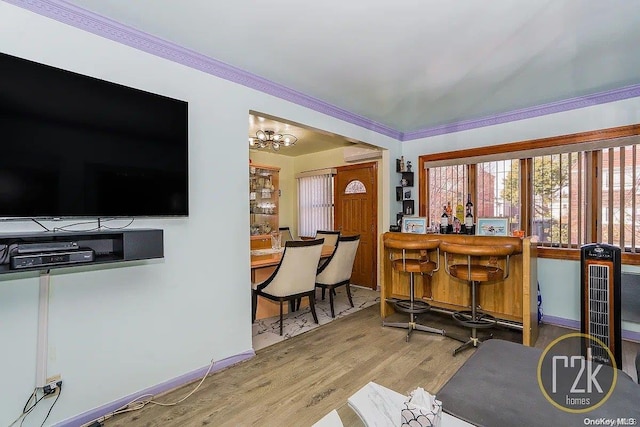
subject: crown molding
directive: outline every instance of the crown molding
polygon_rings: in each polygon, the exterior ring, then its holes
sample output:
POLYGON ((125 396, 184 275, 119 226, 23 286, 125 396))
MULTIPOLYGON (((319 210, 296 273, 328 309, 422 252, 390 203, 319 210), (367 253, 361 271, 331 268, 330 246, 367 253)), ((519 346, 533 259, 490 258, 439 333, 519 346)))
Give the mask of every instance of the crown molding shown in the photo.
POLYGON ((387 126, 335 106, 282 85, 165 40, 135 29, 62 0, 4 0, 5 2, 69 25, 140 50, 181 64, 276 97, 392 138, 400 140, 402 133, 387 126))
POLYGON ((622 100, 640 96, 640 84, 637 84, 617 89, 568 99, 559 101, 521 109, 477 119, 467 120, 454 123, 429 128, 412 132, 406 132, 402 134, 402 141, 406 141, 463 131, 500 124, 543 116, 622 100))
POLYGON ((640 84, 521 109, 477 119, 466 120, 409 132, 402 132, 266 79, 243 70, 122 24, 69 3, 63 0, 2 0, 8 3, 117 42, 181 64, 215 76, 259 91, 358 126, 401 141, 407 141, 480 128, 500 124, 543 116, 636 97, 640 97, 640 84))

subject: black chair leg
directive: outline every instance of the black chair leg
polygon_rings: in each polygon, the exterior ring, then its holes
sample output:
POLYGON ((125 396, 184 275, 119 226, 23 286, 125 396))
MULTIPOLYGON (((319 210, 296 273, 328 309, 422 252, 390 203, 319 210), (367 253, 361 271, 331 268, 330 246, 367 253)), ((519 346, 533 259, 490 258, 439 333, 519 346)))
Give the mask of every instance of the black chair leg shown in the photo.
POLYGON ((335 318, 334 305, 334 289, 332 288, 330 288, 329 295, 330 304, 331 316, 333 318, 335 318))
POLYGON ((350 287, 350 283, 346 283, 346 290, 348 298, 349 304, 350 302, 351 307, 354 307, 353 300, 352 302, 352 297, 350 287))
POLYGON ((256 319, 257 305, 257 295, 256 291, 252 291, 252 323, 254 323, 256 319))
POLYGON ((309 299, 310 307, 315 323, 318 324, 318 319, 315 308, 315 295, 314 293, 310 293, 309 295, 309 299))
POLYGON ((325 290, 326 290, 323 286, 322 291, 322 300, 325 300, 325 290))

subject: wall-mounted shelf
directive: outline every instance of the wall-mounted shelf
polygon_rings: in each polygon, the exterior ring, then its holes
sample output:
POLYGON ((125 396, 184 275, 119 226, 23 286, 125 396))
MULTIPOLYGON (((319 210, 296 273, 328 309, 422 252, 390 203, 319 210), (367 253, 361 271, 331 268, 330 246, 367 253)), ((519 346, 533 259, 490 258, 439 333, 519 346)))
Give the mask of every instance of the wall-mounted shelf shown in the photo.
POLYGON ((401 180, 401 185, 404 187, 413 187, 414 183, 414 172, 402 172, 401 175, 402 175, 401 180), (406 181, 406 183, 403 182, 406 181))
POLYGON ((403 200, 402 205, 402 211, 404 215, 414 215, 415 213, 414 200, 403 200))
POLYGON ((398 182, 399 186, 396 186, 396 201, 401 203, 402 206, 400 212, 397 213, 397 225, 399 225, 401 220, 404 215, 415 215, 415 206, 414 201, 412 198, 413 194, 411 189, 414 185, 414 172, 412 171, 403 170, 404 166, 404 158, 396 160, 396 172, 400 174, 400 178, 398 182))
MULTIPOLYGON (((4 255, 6 250, 10 252, 5 256, 1 256, 0 274, 12 273, 28 271, 39 271, 73 266, 90 265, 160 258, 164 258, 163 229, 123 229, 80 232, 40 232, 18 233, 0 233, 0 254, 4 255), (60 243, 62 242, 72 242, 77 243, 78 248, 91 250, 94 254, 92 261, 77 263, 66 263, 62 261, 54 265, 36 265, 29 267, 11 269, 10 264, 11 255, 15 253, 18 244, 34 244, 60 243)), ((56 252, 42 251, 48 254, 56 252)))

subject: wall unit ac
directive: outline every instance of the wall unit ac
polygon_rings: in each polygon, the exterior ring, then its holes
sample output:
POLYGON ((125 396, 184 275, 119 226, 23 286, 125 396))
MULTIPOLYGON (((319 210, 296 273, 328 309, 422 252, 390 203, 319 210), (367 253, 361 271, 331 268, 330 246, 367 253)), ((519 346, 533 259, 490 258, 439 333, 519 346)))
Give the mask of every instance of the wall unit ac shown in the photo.
POLYGON ((345 162, 358 162, 368 160, 372 160, 376 159, 381 158, 382 154, 381 150, 360 144, 356 144, 356 145, 345 147, 343 151, 344 159, 345 162))

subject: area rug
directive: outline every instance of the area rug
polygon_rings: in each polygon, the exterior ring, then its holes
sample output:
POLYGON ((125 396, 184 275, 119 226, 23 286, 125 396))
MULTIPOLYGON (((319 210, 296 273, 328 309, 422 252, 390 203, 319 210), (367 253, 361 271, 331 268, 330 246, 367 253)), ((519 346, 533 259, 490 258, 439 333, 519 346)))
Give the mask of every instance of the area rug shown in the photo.
POLYGON ((308 331, 342 317, 371 306, 380 302, 380 293, 367 288, 351 285, 351 291, 354 307, 350 307, 344 286, 338 288, 334 297, 335 318, 331 317, 328 293, 325 300, 321 300, 321 291, 317 289, 316 300, 316 311, 319 323, 314 323, 313 317, 308 306, 296 312, 285 314, 283 321, 283 335, 279 336, 279 316, 257 320, 253 325, 252 333, 254 350, 258 350, 308 331))

